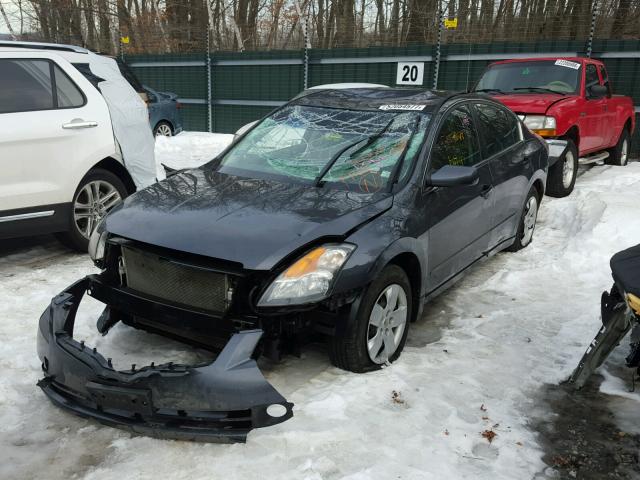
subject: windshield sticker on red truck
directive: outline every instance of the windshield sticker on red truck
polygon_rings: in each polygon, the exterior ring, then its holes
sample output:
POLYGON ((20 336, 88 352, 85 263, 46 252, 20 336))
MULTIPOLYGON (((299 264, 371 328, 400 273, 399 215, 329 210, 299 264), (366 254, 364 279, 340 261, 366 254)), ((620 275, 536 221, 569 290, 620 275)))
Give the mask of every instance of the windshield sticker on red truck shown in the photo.
POLYGON ((561 66, 574 69, 577 70, 580 68, 580 63, 560 59, 555 61, 555 65, 561 66))
POLYGON ((388 104, 386 105, 382 105, 378 108, 381 110, 401 110, 422 111, 427 105, 405 104, 388 104))

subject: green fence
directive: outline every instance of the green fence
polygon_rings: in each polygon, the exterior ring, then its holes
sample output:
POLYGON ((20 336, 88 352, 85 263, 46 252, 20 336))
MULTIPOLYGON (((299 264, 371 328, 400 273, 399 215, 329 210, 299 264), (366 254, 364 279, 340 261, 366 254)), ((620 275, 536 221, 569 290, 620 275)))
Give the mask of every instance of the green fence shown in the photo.
MULTIPOLYGON (((546 41, 537 43, 445 44, 438 53, 435 45, 418 45, 402 47, 374 47, 359 49, 313 49, 306 51, 287 51, 215 53, 208 60, 205 54, 127 56, 126 60, 132 67, 142 82, 157 90, 176 92, 184 106, 183 113, 186 130, 232 133, 244 124, 260 118, 307 87, 322 84, 344 82, 364 82, 395 86, 397 62, 424 62, 423 87, 453 90, 463 90, 473 86, 486 66, 492 61, 501 59, 534 56, 583 56, 587 54, 584 41, 546 41)), ((640 109, 640 40, 593 40, 592 56, 605 61, 615 93, 633 96, 637 113, 640 109)), ((635 132, 633 150, 636 154, 640 153, 639 134, 635 132)))

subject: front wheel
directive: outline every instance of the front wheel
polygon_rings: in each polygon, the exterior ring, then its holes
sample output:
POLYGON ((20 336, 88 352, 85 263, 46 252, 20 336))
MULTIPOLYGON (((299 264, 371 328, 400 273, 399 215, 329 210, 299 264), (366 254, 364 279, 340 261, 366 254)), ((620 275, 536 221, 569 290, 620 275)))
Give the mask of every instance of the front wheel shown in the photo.
POLYGON ((332 338, 330 346, 330 357, 333 364, 340 368, 359 373, 377 369, 384 365, 394 361, 400 356, 405 344, 412 313, 412 292, 410 282, 404 270, 395 265, 388 265, 368 287, 361 300, 356 317, 345 326, 344 332, 332 338))
POLYGON ((80 251, 87 252, 89 238, 96 225, 107 213, 127 196, 127 190, 123 182, 116 175, 109 171, 101 169, 93 169, 81 181, 74 195, 70 211, 69 230, 57 235, 59 240, 68 247, 80 251))
POLYGON ((528 246, 532 241, 537 220, 537 216, 539 207, 538 191, 533 186, 527 196, 519 224, 515 240, 513 244, 509 249, 511 251, 518 251, 528 246))
POLYGON ((571 194, 574 188, 576 180, 578 168, 578 151, 576 145, 571 139, 567 139, 568 146, 564 154, 555 164, 550 167, 548 175, 546 192, 548 196, 557 197, 565 197, 571 194))

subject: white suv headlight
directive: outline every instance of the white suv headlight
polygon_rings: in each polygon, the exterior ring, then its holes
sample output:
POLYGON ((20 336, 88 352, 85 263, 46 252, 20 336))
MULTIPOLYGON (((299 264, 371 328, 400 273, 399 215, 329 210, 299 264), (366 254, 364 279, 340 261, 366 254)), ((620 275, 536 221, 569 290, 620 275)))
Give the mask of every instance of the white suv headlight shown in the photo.
POLYGON ((337 273, 344 264, 356 246, 349 244, 326 244, 310 251, 284 271, 271 283, 258 302, 258 306, 279 306, 308 303, 325 299, 337 273))

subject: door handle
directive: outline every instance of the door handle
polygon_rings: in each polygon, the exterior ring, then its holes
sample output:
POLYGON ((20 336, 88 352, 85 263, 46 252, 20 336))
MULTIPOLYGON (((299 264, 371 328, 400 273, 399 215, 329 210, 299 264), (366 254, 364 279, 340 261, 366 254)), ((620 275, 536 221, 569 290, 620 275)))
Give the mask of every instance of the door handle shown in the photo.
POLYGON ((71 122, 63 124, 62 127, 64 129, 81 129, 97 127, 98 123, 94 121, 84 121, 72 120, 71 122))
POLYGON ((486 184, 482 186, 480 194, 483 198, 488 198, 488 197, 493 189, 493 186, 488 184, 486 184))

